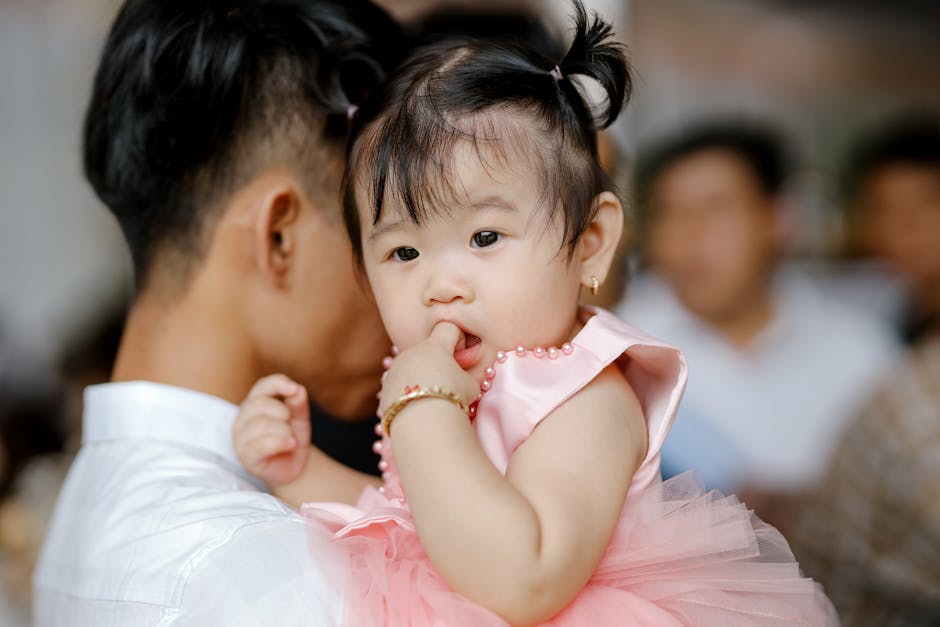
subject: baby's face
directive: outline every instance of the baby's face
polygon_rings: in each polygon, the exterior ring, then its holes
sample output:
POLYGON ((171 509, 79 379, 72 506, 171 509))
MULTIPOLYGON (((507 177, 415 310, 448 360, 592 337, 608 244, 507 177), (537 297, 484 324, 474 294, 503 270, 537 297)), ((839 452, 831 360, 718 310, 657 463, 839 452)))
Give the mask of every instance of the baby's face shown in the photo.
POLYGON ((360 210, 364 265, 386 329, 393 342, 403 350, 425 339, 439 321, 451 321, 464 332, 454 355, 463 369, 477 377, 495 360, 497 351, 507 351, 519 345, 529 348, 559 346, 570 338, 575 324, 580 286, 580 266, 577 258, 568 261, 567 249, 562 249, 563 227, 560 219, 550 220, 540 207, 539 176, 527 166, 503 168, 485 167, 470 145, 460 144, 454 150, 456 180, 451 181, 457 199, 418 226, 412 222, 396 199, 387 199, 380 222, 374 226, 365 211, 360 210))

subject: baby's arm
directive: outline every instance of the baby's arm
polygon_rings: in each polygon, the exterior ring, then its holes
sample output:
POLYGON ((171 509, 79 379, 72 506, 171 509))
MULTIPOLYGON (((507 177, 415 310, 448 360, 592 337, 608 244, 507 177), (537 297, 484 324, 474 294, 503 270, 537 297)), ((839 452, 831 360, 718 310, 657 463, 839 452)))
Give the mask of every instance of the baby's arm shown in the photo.
MULTIPOLYGON (((424 400, 410 404, 395 418, 391 448, 423 544, 433 564, 454 589, 514 623, 539 623, 561 610, 584 586, 601 558, 617 522, 632 475, 645 454, 647 437, 644 416, 635 395, 617 368, 612 366, 552 413, 514 453, 504 478, 481 451, 465 414, 445 400, 424 400)), ((436 369, 460 380, 448 372, 443 359, 436 369)), ((409 364, 399 356, 400 367, 409 364)))
POLYGON ((305 388, 282 375, 271 375, 257 382, 240 408, 233 430, 235 450, 247 471, 263 480, 275 495, 295 507, 307 501, 335 501, 354 504, 363 488, 368 484, 379 485, 378 479, 346 467, 309 444, 311 432, 308 397, 305 388))

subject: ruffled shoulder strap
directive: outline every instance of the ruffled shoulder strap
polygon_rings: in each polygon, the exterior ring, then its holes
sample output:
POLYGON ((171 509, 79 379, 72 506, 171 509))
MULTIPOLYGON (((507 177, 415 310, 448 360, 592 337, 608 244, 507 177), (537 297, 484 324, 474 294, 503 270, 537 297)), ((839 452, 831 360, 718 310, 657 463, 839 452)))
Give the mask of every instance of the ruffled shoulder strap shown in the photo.
POLYGON ((685 360, 680 351, 649 336, 602 309, 583 307, 582 312, 583 328, 564 349, 539 351, 531 350, 508 353, 503 361, 497 362, 491 390, 481 400, 475 424, 478 437, 486 453, 501 472, 505 472, 511 454, 547 415, 586 385, 609 365, 616 362, 633 388, 644 411, 648 429, 648 449, 646 459, 637 474, 645 473, 644 466, 654 466, 658 474, 659 451, 670 427, 685 385, 687 370, 685 360))

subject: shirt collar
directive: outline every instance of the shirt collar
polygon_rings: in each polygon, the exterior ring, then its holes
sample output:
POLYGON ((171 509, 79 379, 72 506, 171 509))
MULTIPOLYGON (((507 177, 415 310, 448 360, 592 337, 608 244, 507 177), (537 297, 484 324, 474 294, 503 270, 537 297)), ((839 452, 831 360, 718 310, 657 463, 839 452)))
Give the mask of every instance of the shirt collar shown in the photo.
POLYGON ((83 444, 117 440, 143 440, 168 442, 205 450, 222 458, 257 485, 257 480, 249 477, 242 467, 234 450, 232 430, 238 410, 237 406, 221 398, 184 388, 144 381, 99 384, 87 387, 84 392, 83 444))

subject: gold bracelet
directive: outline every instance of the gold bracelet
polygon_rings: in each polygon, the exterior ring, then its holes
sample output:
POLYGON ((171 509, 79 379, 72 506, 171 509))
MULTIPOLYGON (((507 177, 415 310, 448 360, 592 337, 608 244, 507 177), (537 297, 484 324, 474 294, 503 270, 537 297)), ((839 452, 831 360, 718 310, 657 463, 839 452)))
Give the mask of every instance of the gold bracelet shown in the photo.
POLYGON ((382 429, 386 437, 390 437, 391 424, 398 413, 413 401, 424 398, 436 398, 449 401, 455 405, 469 416, 467 407, 461 395, 449 390, 444 389, 439 386, 434 386, 430 388, 420 387, 407 393, 396 400, 384 411, 382 419, 382 429))

